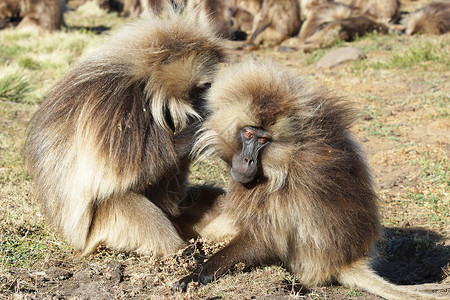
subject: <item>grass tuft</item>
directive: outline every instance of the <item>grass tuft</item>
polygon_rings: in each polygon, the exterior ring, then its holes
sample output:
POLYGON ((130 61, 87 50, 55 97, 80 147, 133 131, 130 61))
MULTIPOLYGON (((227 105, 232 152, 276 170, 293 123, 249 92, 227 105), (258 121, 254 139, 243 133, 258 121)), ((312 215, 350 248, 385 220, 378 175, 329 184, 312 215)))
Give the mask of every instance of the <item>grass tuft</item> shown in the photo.
POLYGON ((393 68, 402 69, 416 68, 419 67, 426 68, 428 63, 432 62, 435 63, 441 63, 449 67, 450 63, 448 59, 448 53, 446 52, 449 42, 444 40, 444 41, 437 43, 425 42, 427 43, 419 43, 419 44, 407 49, 404 53, 394 53, 390 59, 386 62, 375 62, 368 65, 374 69, 389 69, 393 68))
POLYGON ((0 100, 14 102, 25 102, 28 95, 31 90, 30 81, 23 71, 16 68, 6 68, 1 71, 0 80, 0 100))

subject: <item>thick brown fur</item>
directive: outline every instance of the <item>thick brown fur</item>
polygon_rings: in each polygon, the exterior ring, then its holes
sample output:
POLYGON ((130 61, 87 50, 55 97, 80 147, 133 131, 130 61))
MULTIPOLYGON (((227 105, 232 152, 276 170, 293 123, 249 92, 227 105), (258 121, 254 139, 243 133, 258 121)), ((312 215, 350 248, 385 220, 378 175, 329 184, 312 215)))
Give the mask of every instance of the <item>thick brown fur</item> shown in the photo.
POLYGON ((300 8, 297 0, 264 0, 260 9, 254 17, 251 36, 249 42, 254 45, 258 45, 265 41, 271 41, 278 45, 284 40, 297 34, 301 24, 300 17, 300 8))
POLYGON ((450 31, 450 1, 442 1, 438 2, 433 2, 419 9, 412 13, 402 20, 402 24, 404 25, 406 34, 410 35, 419 33, 428 34, 436 34, 434 35, 444 34, 450 31))
POLYGON ((207 24, 200 23, 195 18, 168 12, 164 18, 144 18, 125 26, 113 35, 103 46, 88 54, 79 62, 56 85, 35 114, 30 124, 25 153, 28 169, 34 180, 35 195, 40 199, 44 214, 76 249, 84 254, 92 253, 100 243, 114 249, 161 255, 172 253, 185 244, 169 219, 183 213, 181 201, 186 194, 189 157, 193 136, 201 118, 202 93, 212 80, 218 65, 226 59, 227 51, 207 24))
POLYGON ((364 13, 368 14, 374 17, 379 20, 393 23, 398 21, 400 17, 400 0, 353 0, 350 4, 352 6, 360 9, 364 13))
POLYGON ((380 233, 379 213, 371 176, 360 147, 349 131, 356 114, 348 102, 331 94, 324 89, 315 87, 269 63, 249 61, 228 67, 221 72, 210 90, 208 97, 212 113, 203 126, 194 148, 196 155, 219 155, 233 170, 234 166, 234 155, 244 147, 239 137, 240 130, 249 126, 267 132, 270 136, 270 142, 258 156, 258 172, 252 181, 242 184, 233 179, 229 182, 223 214, 239 231, 227 246, 214 255, 193 273, 175 284, 175 290, 184 290, 191 281, 206 283, 222 275, 240 261, 249 266, 281 262, 305 286, 317 286, 336 280, 345 285, 362 288, 380 296, 393 299, 426 299, 427 295, 410 293, 383 280, 371 271, 368 260, 380 233))
POLYGON ((50 31, 59 30, 64 25, 63 14, 63 9, 60 0, 2 0, 0 4, 0 29, 7 27, 12 27, 16 26, 21 27, 36 27, 50 31))

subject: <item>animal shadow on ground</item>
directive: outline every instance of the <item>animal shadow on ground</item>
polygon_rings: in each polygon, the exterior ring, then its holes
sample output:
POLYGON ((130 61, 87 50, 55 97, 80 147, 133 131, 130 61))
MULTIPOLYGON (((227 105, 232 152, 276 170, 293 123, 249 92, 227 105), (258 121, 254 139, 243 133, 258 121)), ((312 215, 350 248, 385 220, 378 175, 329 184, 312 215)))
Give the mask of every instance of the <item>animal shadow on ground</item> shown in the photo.
POLYGON ((384 240, 379 243, 378 248, 378 255, 373 262, 374 269, 379 275, 396 284, 418 284, 438 282, 444 278, 447 266, 450 261, 450 247, 445 241, 443 237, 436 233, 422 228, 410 228, 406 229, 392 228, 384 228, 384 240))
MULTIPOLYGON (((447 269, 450 259, 450 248, 448 244, 442 236, 435 232, 421 228, 411 228, 405 229, 384 227, 383 238, 377 245, 377 256, 372 260, 374 272, 393 283, 403 285, 412 285, 430 283, 437 283, 446 277, 447 269)), ((285 290, 302 295, 309 293, 309 289, 294 281, 285 280, 284 285, 285 290)))

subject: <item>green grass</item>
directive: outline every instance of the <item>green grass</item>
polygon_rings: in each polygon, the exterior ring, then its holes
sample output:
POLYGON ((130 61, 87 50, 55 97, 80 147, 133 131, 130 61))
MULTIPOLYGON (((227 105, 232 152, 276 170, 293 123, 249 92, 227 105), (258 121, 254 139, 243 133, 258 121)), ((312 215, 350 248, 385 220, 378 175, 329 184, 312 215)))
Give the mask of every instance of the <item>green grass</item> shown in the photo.
POLYGON ((20 228, 16 232, 7 231, 0 234, 0 257, 1 265, 8 267, 30 268, 37 262, 45 258, 50 252, 66 250, 69 249, 67 245, 54 235, 39 227, 34 227, 30 229, 20 228))
POLYGON ((76 30, 64 31, 53 33, 42 32, 32 28, 18 29, 8 29, 0 31, 0 100, 28 103, 32 104, 41 102, 45 97, 52 85, 67 72, 72 64, 85 52, 90 48, 94 47, 102 42, 104 37, 84 29, 76 30))
MULTIPOLYGON (((387 49, 393 53, 380 59, 365 60, 353 62, 352 67, 353 73, 357 74, 370 68, 375 70, 398 69, 427 70, 434 69, 438 66, 441 68, 446 69, 450 66, 450 60, 448 59, 448 55, 450 48, 450 41, 445 39, 438 41, 418 41, 408 44, 403 47, 396 46, 395 50, 391 51, 389 45, 387 49)), ((364 51, 368 51, 368 49, 380 48, 382 44, 376 42, 376 46, 372 45, 370 46, 362 47, 364 51)))
POLYGON ((449 67, 450 61, 448 58, 448 53, 445 52, 446 46, 448 46, 448 42, 444 41, 439 43, 432 44, 431 42, 419 43, 419 44, 407 49, 404 53, 394 53, 390 59, 386 62, 377 62, 370 64, 370 67, 377 69, 388 69, 393 68, 404 69, 411 68, 422 67, 426 68, 427 64, 431 62, 437 63, 441 63, 449 67))
POLYGON ((31 84, 27 73, 20 69, 16 68, 11 68, 1 69, 0 67, 0 100, 14 102, 26 101, 28 96, 31 91, 31 84))

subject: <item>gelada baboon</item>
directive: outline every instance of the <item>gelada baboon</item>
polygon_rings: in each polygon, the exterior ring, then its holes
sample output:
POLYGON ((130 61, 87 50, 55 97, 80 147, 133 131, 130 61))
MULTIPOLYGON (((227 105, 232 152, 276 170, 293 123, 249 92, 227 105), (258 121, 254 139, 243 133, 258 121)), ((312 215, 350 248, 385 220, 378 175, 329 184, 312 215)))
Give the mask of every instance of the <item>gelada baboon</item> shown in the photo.
POLYGON ((403 26, 404 24, 406 34, 410 35, 419 33, 428 34, 444 34, 450 31, 450 1, 444 1, 440 2, 433 2, 417 10, 406 17, 402 21, 403 26))
POLYGON ((315 6, 319 6, 327 2, 334 2, 331 0, 301 0, 300 3, 301 11, 302 15, 304 15, 307 19, 310 14, 315 6))
POLYGON ((317 48, 327 47, 340 40, 347 41, 352 41, 358 36, 362 36, 369 32, 375 31, 381 33, 387 33, 389 28, 385 25, 377 22, 374 17, 363 13, 358 9, 345 4, 331 1, 326 1, 324 3, 314 6, 302 26, 298 38, 287 40, 282 46, 301 49, 307 51, 317 48))
POLYGON ((406 289, 389 283, 374 273, 369 266, 369 255, 380 233, 380 226, 376 195, 374 191, 371 176, 359 146, 348 130, 356 114, 345 100, 332 95, 322 88, 316 88, 295 76, 289 75, 270 63, 248 61, 228 67, 218 75, 207 96, 212 113, 203 125, 193 150, 198 155, 218 155, 230 166, 231 178, 228 188, 223 213, 238 229, 237 235, 223 248, 191 274, 174 284, 174 289, 184 291, 193 280, 205 284, 221 276, 237 263, 243 262, 248 266, 281 262, 304 286, 316 286, 335 280, 346 286, 357 287, 386 298, 399 299, 426 299, 426 295, 405 291, 406 289))
POLYGON ((393 23, 399 20, 400 16, 400 0, 352 0, 350 4, 352 6, 360 9, 364 13, 366 13, 378 19, 393 23))
POLYGON ((29 171, 34 179, 35 194, 40 199, 45 216, 55 225, 69 242, 84 255, 91 253, 101 243, 113 249, 160 255, 174 252, 185 244, 169 219, 180 214, 180 202, 186 189, 190 150, 194 133, 202 116, 202 94, 209 87, 216 69, 227 58, 227 50, 212 32, 208 24, 200 23, 189 15, 181 16, 173 11, 163 18, 143 18, 124 27, 112 36, 105 44, 82 59, 56 85, 32 118, 25 147, 25 155, 29 171))
POLYGON ((237 7, 241 9, 244 9, 253 15, 257 14, 261 8, 263 0, 225 0, 225 5, 228 7, 233 7, 233 6, 237 7))
POLYGON ((113 12, 122 12, 124 8, 124 6, 125 0, 96 0, 97 5, 101 8, 107 11, 108 13, 113 12))
POLYGON ((124 0, 122 11, 120 12, 120 16, 123 17, 134 17, 138 16, 139 12, 140 14, 142 9, 141 6, 141 1, 139 0, 124 0))
POLYGON ((0 29, 7 27, 12 27, 16 26, 21 27, 38 27, 47 30, 52 31, 61 29, 64 23, 63 16, 63 8, 60 0, 2 0, 0 3, 0 29))
POLYGON ((183 0, 123 0, 123 7, 120 13, 120 16, 125 17, 135 17, 141 14, 145 16, 161 16, 166 9, 175 9, 181 11, 184 7, 187 1, 183 0))
POLYGON ((261 8, 262 0, 233 0, 231 1, 225 1, 225 5, 229 10, 232 24, 231 28, 232 34, 232 39, 239 40, 246 40, 248 35, 250 35, 252 31, 254 16, 261 8))
POLYGON ((20 16, 20 8, 19 3, 15 0, 3 0, 5 1, 0 1, 0 29, 4 29, 4 28, 17 26, 22 19, 20 16))
POLYGON ((327 24, 334 21, 359 16, 357 15, 361 15, 360 11, 354 9, 350 6, 345 4, 332 1, 326 1, 326 2, 313 6, 310 11, 306 20, 302 25, 299 35, 300 40, 304 41, 311 36, 316 32, 320 30, 322 24, 327 24))
POLYGON ((271 41, 278 45, 279 44, 286 39, 297 34, 301 24, 300 17, 300 9, 298 0, 264 0, 262 3, 262 7, 254 17, 251 37, 249 42, 254 45, 258 45, 265 41, 271 41))

